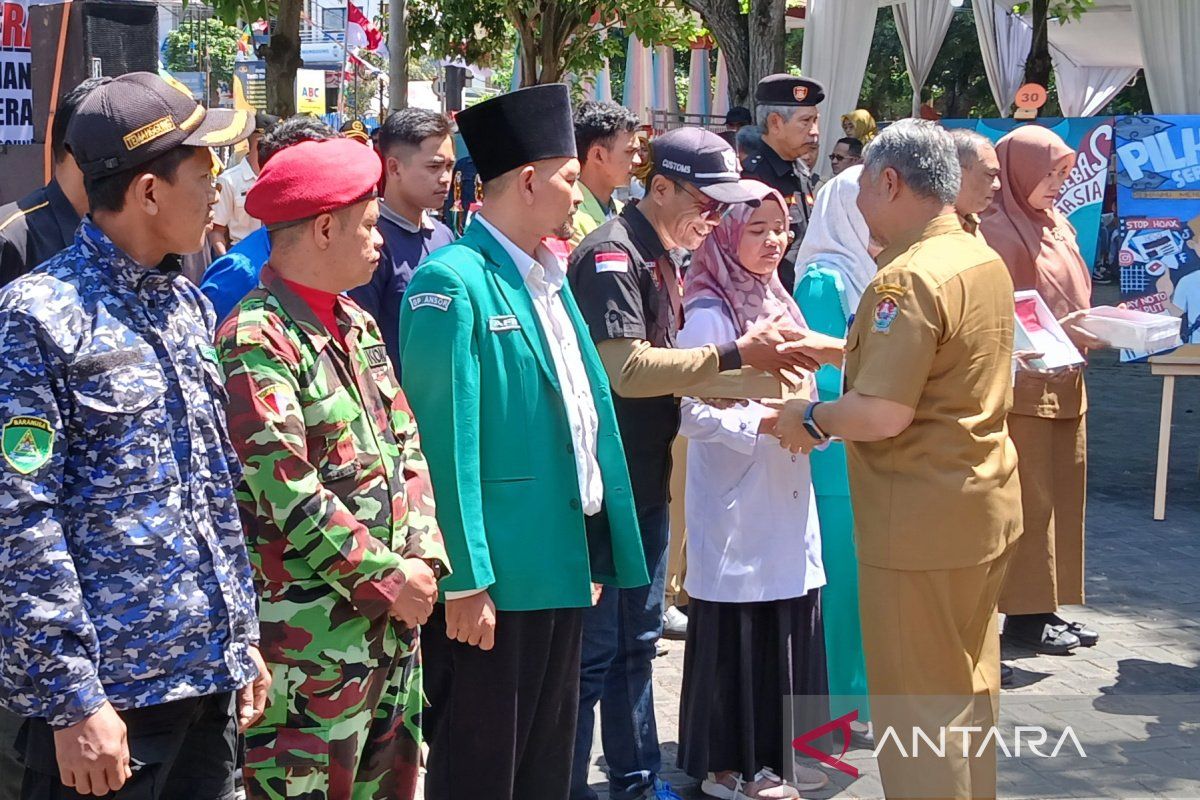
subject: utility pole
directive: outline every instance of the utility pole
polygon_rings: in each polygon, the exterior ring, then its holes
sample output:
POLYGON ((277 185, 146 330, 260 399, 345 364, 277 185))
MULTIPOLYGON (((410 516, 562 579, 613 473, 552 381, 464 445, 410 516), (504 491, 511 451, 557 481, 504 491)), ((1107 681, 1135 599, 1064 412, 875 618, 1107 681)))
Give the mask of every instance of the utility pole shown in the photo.
POLYGON ((390 52, 389 67, 389 96, 388 111, 400 110, 408 107, 408 41, 406 11, 406 0, 388 0, 390 13, 388 32, 388 48, 390 52))

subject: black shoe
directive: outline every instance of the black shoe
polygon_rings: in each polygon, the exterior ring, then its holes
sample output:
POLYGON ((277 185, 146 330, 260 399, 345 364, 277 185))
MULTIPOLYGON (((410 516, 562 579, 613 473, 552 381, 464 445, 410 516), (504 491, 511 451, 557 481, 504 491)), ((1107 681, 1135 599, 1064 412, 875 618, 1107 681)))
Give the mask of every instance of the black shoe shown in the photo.
POLYGON ((1076 622, 1069 622, 1063 619, 1058 614, 1053 615, 1054 624, 1064 626, 1067 631, 1078 638, 1082 647, 1092 647, 1098 644, 1099 638, 1098 632, 1086 627, 1082 623, 1076 622))
POLYGON ((1002 688, 1012 688, 1014 680, 1014 669, 1007 664, 1001 663, 1000 666, 1000 679, 1002 688))
POLYGON ((1080 639, 1073 633, 1068 630, 1066 624, 1056 624, 1054 615, 1036 614, 1038 615, 1009 615, 1005 621, 1004 638, 1039 653, 1051 655, 1066 655, 1080 646, 1080 639))

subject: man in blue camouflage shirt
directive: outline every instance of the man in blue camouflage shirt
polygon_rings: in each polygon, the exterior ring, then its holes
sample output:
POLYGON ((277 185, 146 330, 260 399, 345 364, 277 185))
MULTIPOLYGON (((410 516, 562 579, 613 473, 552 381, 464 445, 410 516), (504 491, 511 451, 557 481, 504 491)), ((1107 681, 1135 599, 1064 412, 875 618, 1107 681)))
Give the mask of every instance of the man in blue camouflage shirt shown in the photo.
POLYGON ((148 73, 133 73, 96 87, 80 105, 67 131, 68 143, 82 171, 92 215, 83 221, 72 246, 0 291, 0 571, 0 702, 28 718, 17 742, 26 767, 21 797, 42 799, 90 796, 224 800, 232 796, 236 732, 261 714, 269 679, 259 654, 253 583, 233 494, 240 470, 226 430, 221 372, 211 342, 216 322, 208 302, 180 275, 177 255, 200 249, 216 198, 210 146, 229 145, 248 136, 254 120, 243 112, 204 111, 182 87, 148 73))

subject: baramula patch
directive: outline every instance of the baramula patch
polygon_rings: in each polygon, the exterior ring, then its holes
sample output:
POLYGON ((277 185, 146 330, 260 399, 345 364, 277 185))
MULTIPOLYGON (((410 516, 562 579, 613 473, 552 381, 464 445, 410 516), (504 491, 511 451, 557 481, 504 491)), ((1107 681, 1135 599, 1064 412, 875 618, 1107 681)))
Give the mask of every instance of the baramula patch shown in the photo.
POLYGON ((0 439, 0 452, 11 467, 21 474, 30 474, 42 466, 49 460, 53 448, 54 431, 49 422, 43 418, 26 416, 18 416, 4 423, 0 439))

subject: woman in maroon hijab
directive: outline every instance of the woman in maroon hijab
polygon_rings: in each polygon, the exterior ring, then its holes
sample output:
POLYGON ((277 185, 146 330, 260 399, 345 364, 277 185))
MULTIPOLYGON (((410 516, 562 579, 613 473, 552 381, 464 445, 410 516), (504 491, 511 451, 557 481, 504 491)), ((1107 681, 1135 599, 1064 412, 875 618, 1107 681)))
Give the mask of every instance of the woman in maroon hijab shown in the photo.
MULTIPOLYGON (((1062 654, 1098 642, 1098 633, 1058 616, 1059 606, 1084 603, 1084 514, 1086 494, 1086 395, 1083 368, 1049 373, 1021 369, 1014 382, 1014 405, 1008 419, 1010 433, 1018 451, 1023 501, 1024 535, 1019 539, 1000 601, 1000 611, 1006 614, 1005 637, 1044 653, 1062 654)), ((1075 163, 1076 154, 1054 132, 1038 125, 1026 125, 1008 134, 998 142, 1002 187, 994 205, 984 214, 980 229, 988 244, 1000 254, 1010 270, 1016 290, 1036 289, 1081 353, 1106 345, 1077 324, 1090 306, 1091 276, 1076 243, 1075 230, 1053 203, 1075 163)))

